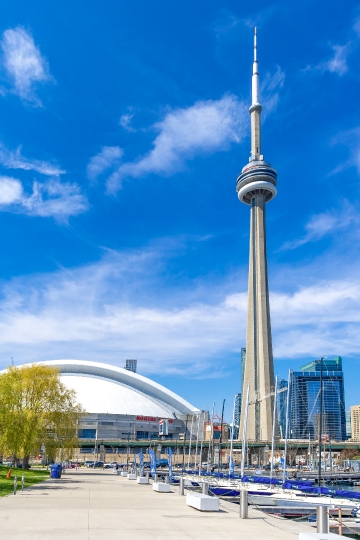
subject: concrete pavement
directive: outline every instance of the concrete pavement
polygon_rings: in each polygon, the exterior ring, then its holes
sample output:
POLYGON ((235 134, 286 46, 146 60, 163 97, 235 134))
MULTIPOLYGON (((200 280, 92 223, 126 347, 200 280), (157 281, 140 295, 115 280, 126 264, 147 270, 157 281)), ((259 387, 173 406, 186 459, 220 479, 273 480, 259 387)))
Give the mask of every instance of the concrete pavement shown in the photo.
POLYGON ((184 497, 178 496, 178 487, 172 487, 172 493, 168 494, 154 492, 151 485, 141 485, 120 476, 113 474, 111 470, 99 470, 82 469, 69 471, 59 480, 49 480, 18 493, 0 499, 0 540, 116 540, 122 539, 135 540, 153 540, 160 539, 183 540, 241 540, 286 540, 298 538, 299 531, 315 531, 307 524, 288 521, 267 516, 257 510, 249 509, 249 520, 238 519, 238 506, 221 501, 221 513, 203 513, 186 506, 184 497))

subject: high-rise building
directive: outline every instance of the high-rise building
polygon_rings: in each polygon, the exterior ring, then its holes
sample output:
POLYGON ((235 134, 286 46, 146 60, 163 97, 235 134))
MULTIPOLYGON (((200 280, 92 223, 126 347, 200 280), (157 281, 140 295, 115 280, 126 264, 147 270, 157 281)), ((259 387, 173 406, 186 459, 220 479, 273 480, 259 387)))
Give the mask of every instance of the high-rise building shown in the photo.
POLYGON ((348 410, 345 412, 346 418, 346 439, 351 439, 352 435, 351 428, 351 414, 350 410, 348 410))
POLYGON ((235 397, 234 408, 234 425, 231 425, 232 438, 234 439, 238 439, 239 437, 240 415, 241 417, 241 398, 242 394, 241 393, 237 393, 235 397))
MULTIPOLYGON (((246 356, 242 410, 244 411, 248 384, 250 384, 250 405, 248 411, 247 437, 252 440, 271 440, 272 430, 273 398, 271 394, 274 389, 274 375, 267 267, 266 242, 266 229, 265 214, 266 204, 276 196, 277 173, 264 158, 261 148, 261 131, 260 118, 262 107, 259 101, 259 79, 257 55, 257 36, 255 27, 254 38, 254 56, 252 82, 252 103, 249 110, 251 122, 251 150, 249 162, 242 170, 237 179, 237 187, 238 197, 240 201, 250 206, 250 237, 247 326, 246 335, 246 356)), ((241 433, 245 414, 242 414, 240 432, 241 433)))
POLYGON ((284 439, 286 435, 286 411, 287 397, 288 381, 285 379, 279 379, 278 382, 278 387, 277 402, 276 406, 277 410, 277 416, 280 438, 284 439))
POLYGON ((137 371, 137 360, 135 359, 126 359, 126 362, 124 368, 125 369, 132 372, 136 373, 137 371))
POLYGON ((352 441, 356 442, 360 442, 360 405, 355 405, 357 406, 351 406, 350 408, 351 424, 351 437, 352 441))
MULTIPOLYGON (((290 400, 291 404, 290 425, 290 437, 294 439, 306 439, 317 440, 319 435, 320 419, 320 360, 316 360, 301 367, 299 372, 291 372, 290 387, 290 400)), ((342 441, 346 440, 346 423, 344 389, 344 381, 341 356, 336 358, 323 360, 322 385, 322 401, 323 405, 322 424, 322 433, 325 438, 342 441)))

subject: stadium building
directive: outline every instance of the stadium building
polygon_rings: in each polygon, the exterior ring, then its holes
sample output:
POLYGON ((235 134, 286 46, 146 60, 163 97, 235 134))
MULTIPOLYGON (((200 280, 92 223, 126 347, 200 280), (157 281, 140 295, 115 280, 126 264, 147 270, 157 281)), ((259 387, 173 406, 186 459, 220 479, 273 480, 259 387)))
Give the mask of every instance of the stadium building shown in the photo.
POLYGON ((201 411, 173 392, 161 385, 145 377, 131 371, 108 364, 86 361, 68 360, 41 361, 43 365, 53 366, 59 369, 61 380, 69 389, 76 391, 77 401, 86 412, 79 425, 79 436, 82 452, 94 453, 97 446, 107 453, 119 453, 115 445, 130 441, 143 441, 145 446, 149 446, 149 441, 159 438, 159 420, 166 419, 167 429, 166 439, 183 439, 185 430, 190 437, 190 425, 194 428, 200 416, 202 422, 202 416, 201 411))

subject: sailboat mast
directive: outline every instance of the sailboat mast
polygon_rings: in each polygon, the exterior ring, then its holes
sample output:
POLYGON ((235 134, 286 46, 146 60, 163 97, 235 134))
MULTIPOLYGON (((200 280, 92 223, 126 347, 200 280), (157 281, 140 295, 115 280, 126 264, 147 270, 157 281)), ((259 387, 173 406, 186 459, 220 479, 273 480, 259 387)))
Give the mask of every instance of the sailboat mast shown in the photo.
POLYGON ((320 384, 319 397, 320 401, 319 412, 319 465, 318 476, 319 488, 321 488, 321 476, 322 446, 322 423, 323 417, 322 419, 323 413, 323 374, 322 370, 323 370, 322 362, 323 358, 321 358, 320 361, 320 384))
POLYGON ((212 464, 213 454, 213 432, 214 414, 215 402, 213 402, 212 412, 211 421, 211 427, 209 444, 208 451, 208 457, 207 472, 209 472, 209 470, 212 464))
POLYGON ((247 388, 247 392, 245 408, 245 412, 243 428, 242 452, 241 469, 241 479, 243 478, 244 474, 245 463, 246 447, 247 426, 248 414, 249 401, 250 383, 249 383, 247 388))
POLYGON ((220 473, 221 465, 221 452, 222 440, 223 422, 224 413, 225 399, 223 400, 222 411, 220 429, 219 448, 218 465, 218 469, 220 473))
POLYGON ((192 446, 192 439, 193 429, 194 415, 192 415, 191 427, 190 432, 189 446, 188 459, 188 470, 190 467, 190 458, 192 446))
POLYGON ((273 416, 272 437, 271 458, 270 478, 272 478, 273 474, 274 462, 274 452, 275 438, 276 418, 277 397, 278 376, 276 376, 275 383, 274 399, 273 416))
POLYGON ((234 401, 233 409, 232 422, 232 432, 230 448, 229 465, 229 479, 231 474, 231 469, 233 450, 234 431, 235 417, 235 412, 236 400, 237 394, 235 394, 234 401))
POLYGON ((289 423, 289 413, 290 393, 290 378, 291 372, 289 368, 288 379, 288 390, 287 394, 286 411, 286 420, 285 441, 284 460, 283 481, 284 483, 286 479, 286 472, 287 452, 287 443, 288 439, 289 423))
POLYGON ((194 470, 196 469, 197 459, 198 444, 199 436, 200 421, 201 411, 198 416, 198 424, 197 429, 196 444, 195 453, 194 466, 194 470))

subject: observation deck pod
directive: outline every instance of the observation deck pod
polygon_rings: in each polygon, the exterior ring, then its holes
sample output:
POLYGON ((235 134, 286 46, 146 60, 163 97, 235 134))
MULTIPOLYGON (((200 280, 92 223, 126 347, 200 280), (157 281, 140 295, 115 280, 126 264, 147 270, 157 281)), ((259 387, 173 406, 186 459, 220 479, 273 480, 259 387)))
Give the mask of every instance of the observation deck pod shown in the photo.
POLYGON ((277 182, 277 172, 269 163, 263 160, 253 160, 243 168, 242 171, 237 178, 236 185, 239 200, 244 203, 249 205, 251 204, 251 200, 255 194, 261 192, 265 194, 265 202, 268 202, 276 196, 277 192, 276 186, 277 182))

